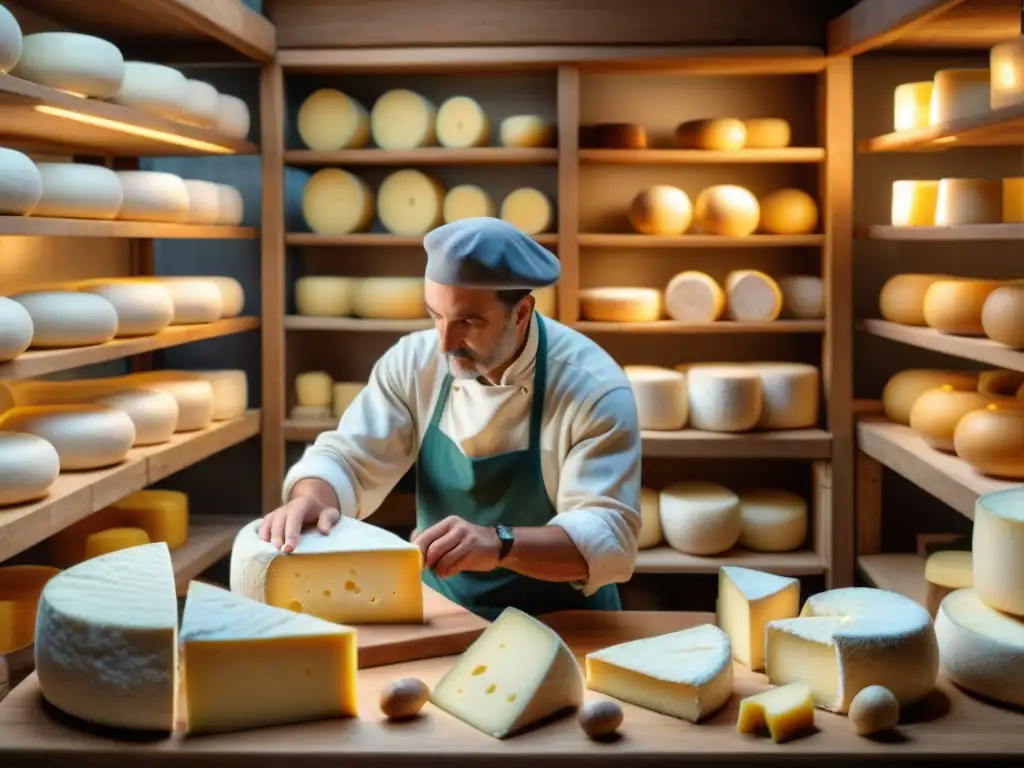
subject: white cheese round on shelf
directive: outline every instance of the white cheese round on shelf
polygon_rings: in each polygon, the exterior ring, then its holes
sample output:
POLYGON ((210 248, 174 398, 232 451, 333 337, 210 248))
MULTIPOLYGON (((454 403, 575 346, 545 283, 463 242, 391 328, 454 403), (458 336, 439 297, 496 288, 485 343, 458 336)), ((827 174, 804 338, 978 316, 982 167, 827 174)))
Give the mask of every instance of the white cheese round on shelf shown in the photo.
POLYGON ((661 492, 659 501, 662 531, 666 543, 674 549, 688 554, 709 556, 719 554, 732 548, 738 540, 741 529, 741 516, 739 498, 735 493, 720 485, 704 482, 680 482, 669 485, 661 492))
POLYGON ((42 182, 42 196, 31 214, 38 217, 77 218, 108 220, 116 218, 123 204, 123 185, 117 173, 103 166, 80 163, 39 163, 38 167, 42 182))
POLYGON ((719 151, 739 150, 744 147, 747 137, 747 130, 743 121, 735 118, 710 118, 683 122, 676 127, 675 140, 677 148, 719 151))
POLYGON ((760 199, 760 229, 765 233, 779 235, 803 235, 813 233, 817 227, 819 217, 817 204, 811 196, 802 190, 793 188, 781 188, 760 199))
POLYGON ((649 322, 659 320, 661 316, 662 293, 655 289, 635 287, 600 287, 581 289, 579 293, 581 315, 587 320, 609 322, 649 322))
POLYGON ((215 225, 219 217, 220 194, 217 184, 209 181, 192 179, 184 179, 183 183, 187 191, 189 203, 188 211, 183 223, 198 225, 215 225))
POLYGON ((5 362, 14 359, 28 349, 31 343, 34 331, 32 317, 28 310, 18 302, 6 297, 0 297, 0 362, 5 362))
POLYGON ((820 377, 818 367, 802 363, 766 362, 753 365, 761 379, 762 409, 758 425, 762 429, 804 429, 816 426, 818 421, 820 400, 820 377))
POLYGON ((1024 98, 1024 47, 1019 39, 1009 39, 992 47, 990 51, 990 109, 998 109, 1022 103, 1024 98))
POLYGON ((7 9, 0 5, 0 74, 4 74, 10 71, 17 63, 21 55, 23 43, 23 35, 18 21, 7 9))
POLYGON ((180 278, 158 279, 159 283, 166 289, 170 296, 174 309, 173 325, 202 324, 214 322, 222 317, 223 303, 221 291, 216 283, 204 278, 180 278))
POLYGON ((0 215, 26 215, 33 211, 41 199, 43 192, 43 182, 41 174, 37 166, 27 155, 15 150, 0 147, 0 215))
MULTIPOLYGON (((124 378, 139 387, 150 387, 163 382, 203 382, 209 384, 212 392, 213 408, 211 421, 223 421, 240 417, 245 413, 248 403, 248 384, 246 372, 236 369, 208 370, 171 370, 164 369, 130 374, 124 378)), ((197 402, 205 402, 205 390, 196 389, 194 396, 197 402)), ((205 419, 205 416, 196 416, 197 420, 205 419)))
POLYGON ((996 397, 978 392, 958 391, 949 386, 923 392, 915 401, 910 411, 910 426, 925 443, 934 449, 949 452, 954 452, 954 435, 957 425, 964 416, 973 411, 986 408, 991 403, 1002 403, 1009 399, 996 397))
POLYGON ((31 291, 11 297, 25 308, 32 317, 33 331, 32 348, 50 348, 84 346, 103 343, 113 339, 117 331, 118 319, 115 307, 103 296, 72 291, 31 291))
POLYGON ((741 529, 738 541, 740 546, 753 551, 774 552, 791 551, 801 546, 806 538, 808 523, 808 507, 806 501, 797 494, 782 489, 760 489, 739 493, 741 529))
POLYGON ((990 71, 986 68, 959 68, 957 69, 943 69, 936 72, 933 79, 933 88, 931 96, 929 121, 932 126, 985 114, 990 111, 990 71))
POLYGON ((338 168, 324 168, 312 175, 304 188, 302 198, 302 208, 304 219, 312 231, 320 235, 331 236, 345 235, 364 231, 372 224, 375 212, 375 199, 372 191, 365 181, 352 173, 338 168))
POLYGON ((984 494, 976 500, 972 541, 973 565, 973 587, 979 598, 991 608, 1020 617, 1024 617, 1024 558, 1020 557, 1024 549, 1024 487, 984 494))
POLYGON ((753 194, 746 189, 736 185, 722 184, 706 188, 695 198, 693 218, 695 225, 700 232, 712 235, 734 237, 744 237, 752 234, 757 230, 761 216, 759 204, 753 194))
POLYGON ((17 63, 10 71, 11 75, 42 85, 84 97, 109 98, 118 92, 124 79, 125 61, 119 49, 105 40, 88 35, 66 32, 44 32, 24 36, 21 55, 17 63))
POLYGON ((390 174, 383 182, 378 191, 378 214, 381 222, 391 234, 410 236, 422 236, 443 222, 444 187, 437 180, 417 170, 405 169, 390 174))
POLYGON ((503 201, 500 208, 500 218, 511 224, 525 234, 534 235, 549 231, 552 225, 554 214, 553 206, 546 196, 538 190, 530 187, 521 187, 510 192, 503 201))
POLYGON ((127 61, 124 68, 124 77, 120 89, 111 97, 116 103, 161 116, 180 122, 186 116, 188 97, 187 79, 183 73, 171 67, 147 62, 127 61))
POLYGON ((911 410, 918 397, 926 391, 946 387, 961 391, 976 392, 979 374, 966 371, 931 369, 908 369, 899 372, 890 378, 883 389, 882 396, 883 408, 886 418, 895 423, 909 426, 911 410))
POLYGON ((331 405, 333 396, 333 380, 330 375, 322 371, 309 371, 298 374, 295 378, 295 393, 298 404, 303 407, 322 407, 331 405))
POLYGON ((936 180, 897 180, 892 183, 891 213, 891 225, 896 226, 935 226, 940 182, 936 180))
POLYGON ((936 280, 928 289, 924 297, 923 313, 926 325, 943 333, 973 336, 984 336, 981 318, 984 305, 989 295, 1003 284, 999 281, 988 279, 958 278, 936 280))
POLYGON ((638 538, 637 546, 639 550, 649 549, 660 545, 664 541, 662 531, 660 513, 660 492, 642 486, 640 500, 641 528, 638 538))
POLYGON ((13 398, 13 404, 19 406, 77 404, 83 404, 115 393, 130 386, 122 376, 106 378, 61 380, 55 381, 35 379, 8 381, 5 385, 13 398))
POLYGON ((664 307, 667 314, 676 321, 691 324, 711 323, 719 319, 725 310, 726 302, 725 293, 715 280, 705 273, 693 270, 688 270, 673 276, 666 287, 664 294, 664 307))
POLYGON ((641 234, 661 236, 677 236, 685 233, 692 223, 693 209, 690 199, 683 190, 669 185, 656 185, 640 191, 633 199, 628 210, 628 218, 635 231, 641 234))
POLYGON ((750 118, 743 121, 746 131, 745 149, 776 149, 785 148, 790 145, 792 132, 790 123, 784 119, 780 118, 766 117, 762 118, 750 118))
POLYGON ((779 278, 777 282, 783 296, 783 303, 781 316, 794 319, 819 319, 825 316, 825 307, 824 286, 822 278, 814 275, 786 275, 779 278))
POLYGON ((984 409, 974 411, 963 417, 957 425, 953 441, 956 454, 976 471, 985 475, 1008 480, 1024 481, 1024 412, 1017 404, 1024 405, 1024 400, 1018 400, 1016 404, 1005 407, 990 405, 984 409))
POLYGON ((377 319, 419 319, 428 317, 424 302, 424 279, 416 277, 368 277, 359 279, 352 297, 352 313, 358 317, 377 319))
POLYGON ((189 217, 189 194, 183 180, 175 174, 151 171, 117 171, 117 175, 121 182, 124 195, 122 204, 117 216, 121 220, 174 223, 184 223, 189 217))
POLYGON ((363 105, 338 90, 325 88, 313 92, 301 105, 297 118, 297 129, 304 144, 311 150, 328 151, 366 147, 370 138, 370 125, 369 114, 363 105))
MULTIPOLYGON (((926 605, 933 619, 937 614, 940 603, 947 595, 957 590, 970 588, 973 583, 973 554, 969 551, 946 550, 934 552, 925 561, 926 605)), ((943 648, 940 637, 940 653, 943 648)))
POLYGON ((782 292, 775 280, 765 273, 755 270, 736 270, 727 274, 725 283, 726 307, 729 318, 734 321, 745 322, 771 322, 777 319, 782 310, 783 302, 782 292))
POLYGON ((752 429, 757 425, 762 413, 762 391, 760 373, 748 366, 721 364, 699 364, 689 367, 687 374, 687 385, 689 400, 689 424, 696 429, 717 432, 740 432, 752 429))
POLYGON ((636 402, 641 429, 658 430, 679 430, 686 426, 688 406, 685 374, 668 368, 644 365, 626 365, 623 369, 629 381, 636 402))
POLYGON ((0 507, 23 504, 44 498, 57 478, 60 470, 60 458, 54 446, 41 437, 15 431, 1 431, 0 436, 0 507))
POLYGON ((981 323, 985 335, 992 340, 1016 349, 1024 349, 1024 284, 1001 286, 988 295, 982 307, 981 323))
POLYGON ((370 115, 371 134, 377 147, 384 149, 409 149, 433 145, 436 137, 436 109, 433 103, 419 94, 407 89, 393 89, 380 96, 373 106, 370 115))
POLYGON ((881 290, 879 298, 880 311, 883 318, 891 322, 914 326, 927 326, 924 311, 925 297, 929 289, 936 281, 950 278, 946 275, 934 274, 896 274, 887 279, 881 290))
POLYGON ((91 470, 111 466, 120 462, 126 457, 135 440, 135 427, 130 417, 123 410, 96 404, 19 406, 0 414, 0 431, 13 431, 36 435, 53 445, 59 455, 61 471, 91 470))
POLYGON ((436 113, 436 137, 441 146, 449 148, 461 148, 485 146, 490 142, 491 132, 491 125, 487 114, 475 100, 465 96, 457 96, 446 99, 436 113))
POLYGON ((496 213, 496 207, 489 195, 479 186, 468 184, 463 184, 451 188, 445 195, 443 206, 443 217, 445 224, 462 219, 478 217, 494 217, 496 213))
POLYGON ((218 93, 218 104, 216 130, 220 133, 230 138, 242 140, 247 139, 251 126, 251 117, 249 108, 245 101, 231 94, 218 93))
MULTIPOLYGON (((245 295, 241 283, 234 278, 220 275, 162 276, 150 279, 151 282, 155 282, 165 286, 172 283, 209 283, 215 286, 219 293, 221 298, 220 318, 230 318, 239 316, 244 308, 245 295)), ((199 288, 204 295, 208 295, 208 290, 199 288)))
POLYGON ((930 126, 930 116, 933 87, 933 81, 925 81, 901 84, 894 89, 894 114, 893 131, 901 131, 930 126))
POLYGON ((1000 179, 943 178, 939 182, 936 204, 935 219, 935 226, 947 226, 1002 223, 1003 217, 1003 185, 1000 179))
POLYGON ((218 183, 218 217, 215 223, 224 226, 240 226, 244 219, 244 201, 240 191, 236 188, 230 185, 218 183))
POLYGON ((307 316, 338 317, 351 315, 353 298, 358 280, 354 278, 338 276, 304 276, 295 282, 295 301, 298 314, 307 316))
POLYGON ((175 432, 195 431, 209 427, 213 420, 215 405, 213 385, 208 381, 197 379, 181 379, 156 375, 162 372, 156 371, 151 375, 126 377, 131 385, 162 391, 173 396, 178 405, 178 418, 175 428, 175 432))
POLYGON ((189 78, 186 82, 185 109, 180 119, 184 122, 206 129, 216 129, 219 112, 219 93, 213 85, 205 82, 189 78))
POLYGON ((510 116, 502 120, 499 130, 499 138, 502 146, 512 148, 534 148, 550 146, 553 142, 554 134, 554 126, 549 122, 540 116, 527 114, 510 116))
POLYGON ((83 286, 78 290, 101 296, 112 304, 118 316, 116 336, 121 337, 153 335, 160 332, 170 325, 174 317, 174 305, 169 292, 162 284, 139 281, 119 281, 115 279, 105 282, 91 282, 83 286))
POLYGON ((95 400, 94 402, 124 411, 132 421, 135 429, 134 447, 161 444, 169 441, 176 430, 179 417, 178 401, 170 394, 162 390, 143 388, 128 388, 95 400))

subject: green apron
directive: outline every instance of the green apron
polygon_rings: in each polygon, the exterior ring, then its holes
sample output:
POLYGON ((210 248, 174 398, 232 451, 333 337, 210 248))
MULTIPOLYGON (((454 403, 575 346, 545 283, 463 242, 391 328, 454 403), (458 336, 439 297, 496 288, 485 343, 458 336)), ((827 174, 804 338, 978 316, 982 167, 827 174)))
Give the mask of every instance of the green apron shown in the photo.
MULTIPOLYGON (((452 514, 478 525, 489 526, 501 523, 511 527, 544 526, 557 514, 545 490, 541 468, 540 432, 546 388, 547 339, 543 319, 537 315, 538 344, 527 449, 481 458, 470 458, 440 429, 439 423, 448 399, 452 381, 450 371, 446 374, 416 461, 417 529, 421 532, 452 514)), ((430 568, 423 571, 423 582, 443 595, 484 618, 494 620, 506 607, 513 606, 531 615, 570 609, 622 610, 616 585, 605 585, 589 598, 570 584, 538 580, 499 567, 489 572, 462 572, 442 580, 430 568)))

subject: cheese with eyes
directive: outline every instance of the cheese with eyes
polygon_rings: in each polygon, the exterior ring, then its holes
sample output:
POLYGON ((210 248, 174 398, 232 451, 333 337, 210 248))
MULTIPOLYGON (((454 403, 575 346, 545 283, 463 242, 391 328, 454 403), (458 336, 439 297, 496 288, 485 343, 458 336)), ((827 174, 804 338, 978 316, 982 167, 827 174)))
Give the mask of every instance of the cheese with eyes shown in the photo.
POLYGON ((799 614, 800 598, 800 583, 797 579, 740 567, 724 566, 719 569, 717 608, 717 624, 729 637, 733 658, 754 671, 764 670, 765 658, 765 635, 767 623, 771 620, 796 618, 799 614))

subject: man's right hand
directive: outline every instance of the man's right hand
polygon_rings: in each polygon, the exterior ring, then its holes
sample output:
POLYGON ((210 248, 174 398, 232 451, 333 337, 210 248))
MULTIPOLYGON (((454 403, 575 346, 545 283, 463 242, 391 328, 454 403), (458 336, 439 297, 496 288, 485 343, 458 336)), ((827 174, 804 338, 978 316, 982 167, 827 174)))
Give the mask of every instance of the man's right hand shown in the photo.
POLYGON ((340 521, 341 513, 336 507, 324 502, 326 497, 335 502, 333 490, 323 481, 305 478, 294 487, 291 499, 281 507, 268 514, 263 520, 259 530, 259 535, 263 540, 271 542, 274 547, 289 553, 293 551, 298 544, 300 534, 306 526, 315 524, 318 530, 325 535, 340 521))

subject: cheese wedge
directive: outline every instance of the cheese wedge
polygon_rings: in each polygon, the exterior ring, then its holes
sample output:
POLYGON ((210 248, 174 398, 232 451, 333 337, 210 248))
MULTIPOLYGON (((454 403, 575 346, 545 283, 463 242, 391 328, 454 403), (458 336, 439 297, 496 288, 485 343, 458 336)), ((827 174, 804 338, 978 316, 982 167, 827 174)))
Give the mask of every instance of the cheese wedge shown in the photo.
POLYGON ((800 583, 797 579, 740 567, 725 566, 720 568, 717 605, 717 624, 729 637, 733 659, 748 666, 753 671, 764 670, 766 625, 772 620, 797 618, 799 611, 800 583))
POLYGON ((737 723, 737 733, 753 733, 763 728, 767 728, 773 741, 779 743, 789 740, 810 730, 814 722, 814 700, 811 694, 810 686, 804 683, 793 683, 741 699, 737 723))

